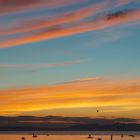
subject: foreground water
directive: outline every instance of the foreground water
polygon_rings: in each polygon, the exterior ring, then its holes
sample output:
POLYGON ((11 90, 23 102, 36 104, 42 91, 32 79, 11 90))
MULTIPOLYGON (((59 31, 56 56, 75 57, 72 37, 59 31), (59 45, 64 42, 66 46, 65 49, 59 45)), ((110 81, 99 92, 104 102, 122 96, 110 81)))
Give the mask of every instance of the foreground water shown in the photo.
POLYGON ((25 136, 25 140, 98 140, 98 138, 101 138, 103 140, 111 140, 110 134, 111 135, 113 135, 113 140, 140 140, 140 132, 94 132, 84 131, 80 132, 80 131, 78 132, 36 132, 37 137, 33 137, 31 134, 35 132, 0 132, 0 140, 21 140, 23 136, 24 138, 25 136), (91 134, 93 138, 89 139, 87 138, 89 133, 90 134, 91 134), (129 135, 134 135, 134 137, 133 137, 129 135), (123 134, 123 137, 120 136, 123 134))

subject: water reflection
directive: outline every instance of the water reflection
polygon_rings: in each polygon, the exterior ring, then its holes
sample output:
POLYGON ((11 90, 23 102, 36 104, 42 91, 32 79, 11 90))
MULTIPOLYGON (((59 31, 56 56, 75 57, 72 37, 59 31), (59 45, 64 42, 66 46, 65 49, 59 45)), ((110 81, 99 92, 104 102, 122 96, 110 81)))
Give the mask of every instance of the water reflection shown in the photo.
MULTIPOLYGON (((7 134, 1 134, 0 136, 0 140, 22 140, 22 137, 25 137, 25 140, 88 140, 87 137, 87 135, 49 135, 51 136, 45 135, 38 135, 38 137, 34 137, 31 135, 25 135, 21 134, 23 135, 7 134)), ((113 140, 140 140, 140 136, 136 135, 138 136, 133 137, 127 136, 121 137, 121 135, 117 136, 113 136, 113 140)), ((98 140, 100 138, 103 140, 111 140, 111 136, 109 135, 95 135, 94 137, 93 135, 91 140, 98 140)))

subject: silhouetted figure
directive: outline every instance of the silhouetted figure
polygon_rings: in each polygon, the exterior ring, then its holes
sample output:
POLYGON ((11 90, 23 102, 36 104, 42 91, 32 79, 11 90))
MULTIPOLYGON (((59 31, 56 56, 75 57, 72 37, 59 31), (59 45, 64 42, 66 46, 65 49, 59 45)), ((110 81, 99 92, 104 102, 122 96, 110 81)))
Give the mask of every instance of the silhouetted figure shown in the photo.
POLYGON ((103 140, 100 138, 98 138, 98 140, 103 140))
POLYGON ((90 133, 89 136, 86 138, 93 138, 90 133))
POLYGON ((113 135, 111 135, 111 140, 113 140, 113 135))
POLYGON ((122 135, 121 133, 121 137, 124 137, 123 133, 122 135))
POLYGON ((23 140, 25 140, 25 137, 20 138, 23 140))
POLYGON ((99 111, 100 110, 97 110, 97 114, 99 111))

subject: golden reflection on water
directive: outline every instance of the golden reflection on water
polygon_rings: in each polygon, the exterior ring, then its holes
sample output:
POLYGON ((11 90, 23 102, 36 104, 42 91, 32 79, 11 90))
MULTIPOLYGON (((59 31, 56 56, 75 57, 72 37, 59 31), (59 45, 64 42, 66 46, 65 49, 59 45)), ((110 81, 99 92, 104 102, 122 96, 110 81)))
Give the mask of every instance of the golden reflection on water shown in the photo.
MULTIPOLYGON (((13 135, 7 134, 3 135, 2 133, 0 136, 0 140, 23 140, 20 138, 25 137, 25 140, 99 140, 97 139, 100 138, 103 140, 110 140, 110 136, 108 135, 96 135, 92 137, 94 138, 88 139, 87 136, 88 135, 52 135, 48 136, 44 135, 38 135, 38 137, 37 138, 33 138, 33 136, 31 135, 17 135, 11 134, 13 135)), ((140 140, 140 136, 136 135, 138 136, 133 137, 125 136, 124 137, 118 136, 113 136, 113 140, 140 140)))

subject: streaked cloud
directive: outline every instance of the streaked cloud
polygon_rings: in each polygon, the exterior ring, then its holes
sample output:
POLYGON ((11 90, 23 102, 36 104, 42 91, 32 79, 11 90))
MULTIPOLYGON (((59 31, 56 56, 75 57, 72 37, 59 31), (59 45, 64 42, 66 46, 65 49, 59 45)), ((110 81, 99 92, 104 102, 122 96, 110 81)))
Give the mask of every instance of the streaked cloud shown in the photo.
POLYGON ((0 0, 0 14, 9 14, 19 12, 25 12, 38 9, 45 8, 53 8, 65 6, 72 4, 78 3, 83 1, 85 0, 70 0, 72 1, 66 0, 50 0, 52 1, 44 0, 19 0, 21 1, 13 0, 0 0))
POLYGON ((91 77, 87 78, 82 78, 78 80, 81 81, 89 81, 100 80, 102 78, 98 77, 94 77, 90 78, 91 77))
POLYGON ((133 0, 116 0, 115 3, 116 1, 116 6, 120 6, 133 2, 133 0))
MULTIPOLYGON (((114 106, 118 106, 122 107, 122 108, 121 111, 135 110, 135 107, 130 109, 129 106, 137 106, 140 100, 139 96, 140 88, 140 81, 139 79, 131 80, 116 80, 106 79, 94 80, 88 79, 90 80, 72 82, 61 84, 43 87, 35 87, 19 89, 0 90, 0 101, 1 99, 0 106, 0 114, 2 115, 7 114, 13 111, 14 112, 18 114, 19 113, 31 111, 53 109, 62 108, 66 109, 71 108, 94 107, 108 106, 108 108, 112 108, 114 106), (123 108, 125 106, 129 107, 127 108, 123 108), (16 107, 16 112, 15 110, 16 107)), ((126 115, 131 116, 130 114, 126 114, 126 115)))
POLYGON ((70 12, 67 12, 63 14, 62 13, 57 15, 54 17, 50 17, 49 19, 46 17, 45 16, 31 19, 29 20, 21 21, 23 20, 13 23, 14 27, 7 28, 3 31, 0 32, 0 34, 4 35, 5 34, 11 34, 22 33, 37 30, 39 29, 53 27, 68 23, 69 24, 75 22, 76 22, 85 18, 91 16, 95 13, 100 11, 100 9, 104 9, 107 4, 107 2, 103 2, 99 3, 85 7, 78 9, 75 10, 70 12))
POLYGON ((86 59, 84 60, 85 59, 81 60, 73 61, 68 61, 57 63, 53 63, 39 64, 0 64, 0 68, 44 68, 55 67, 59 67, 67 65, 78 64, 79 63, 83 63, 87 61, 86 59))
MULTIPOLYGON (((34 19, 21 21, 15 21, 15 24, 10 24, 12 25, 7 28, 3 28, 0 32, 1 35, 8 36, 8 37, 0 41, 1 45, 0 44, 0 48, 4 48, 22 45, 36 42, 40 42, 40 41, 69 36, 86 32, 102 30, 106 28, 112 27, 124 24, 132 23, 133 26, 135 22, 139 24, 140 16, 140 10, 136 9, 131 9, 133 8, 119 10, 105 11, 105 9, 109 9, 110 1, 104 1, 102 2, 96 3, 83 7, 81 7, 75 10, 68 12, 60 13, 56 15, 51 17, 50 19, 43 17, 38 17, 34 19), (15 36, 17 37, 11 38, 9 36, 10 33, 10 36, 15 36)), ((129 0, 119 0, 115 2, 119 3, 118 4, 118 7, 126 4, 132 2, 129 0)), ((114 10, 116 6, 115 5, 111 8, 115 7, 114 8, 114 10)), ((24 3, 20 5, 24 6, 24 3)), ((56 2, 57 1, 53 0, 52 3, 55 1, 56 2)), ((59 2, 63 2, 63 0, 59 2)), ((5 3, 7 2, 3 2, 1 3, 5 3)))

